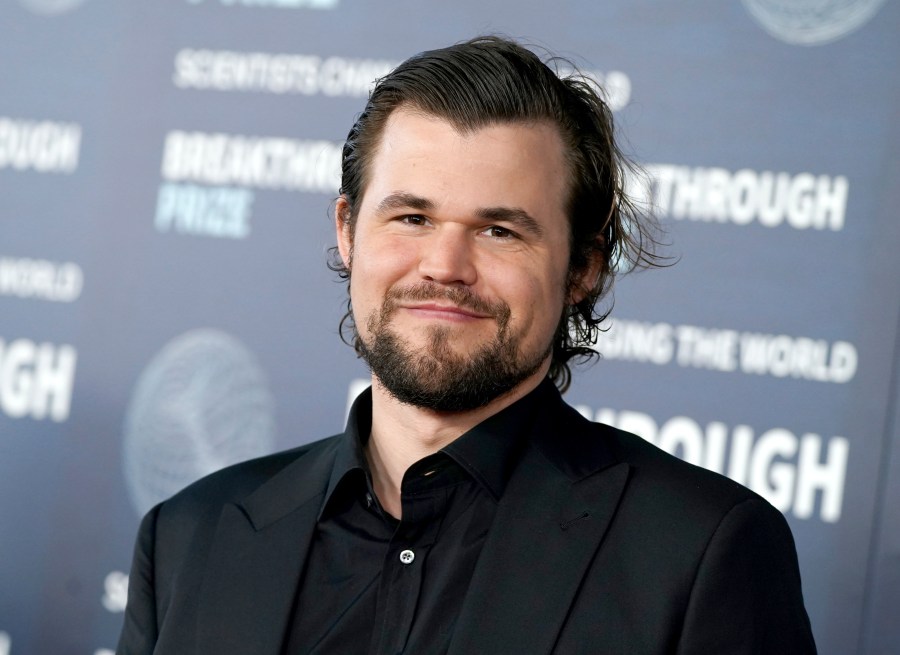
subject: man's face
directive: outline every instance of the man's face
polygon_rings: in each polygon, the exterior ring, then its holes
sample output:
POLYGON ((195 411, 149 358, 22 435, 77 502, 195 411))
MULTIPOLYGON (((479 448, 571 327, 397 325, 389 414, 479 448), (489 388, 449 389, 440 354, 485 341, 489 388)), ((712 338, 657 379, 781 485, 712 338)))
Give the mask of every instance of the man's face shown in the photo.
POLYGON ((369 180, 361 201, 353 235, 341 219, 347 207, 342 198, 337 205, 340 255, 351 270, 350 291, 364 356, 378 381, 400 401, 439 411, 463 411, 482 406, 528 380, 546 375, 553 336, 567 298, 566 284, 569 253, 569 230, 564 208, 567 189, 563 145, 555 128, 548 124, 507 123, 486 127, 463 136, 442 119, 401 108, 390 115, 369 168, 369 180))

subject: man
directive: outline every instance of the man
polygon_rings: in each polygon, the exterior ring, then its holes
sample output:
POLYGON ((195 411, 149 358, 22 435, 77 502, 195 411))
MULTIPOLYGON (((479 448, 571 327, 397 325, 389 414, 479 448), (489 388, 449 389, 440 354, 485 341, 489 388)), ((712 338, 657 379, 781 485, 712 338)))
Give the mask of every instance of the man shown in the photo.
POLYGON ((379 82, 344 145, 341 195, 336 204, 337 268, 348 281, 352 310, 345 319, 357 351, 372 369, 373 386, 356 401, 344 435, 219 471, 151 510, 140 527, 119 653, 303 654, 644 653, 815 653, 803 600, 793 540, 783 517, 759 496, 720 476, 683 463, 630 434, 586 421, 563 402, 557 389, 568 386, 570 359, 588 354, 602 315, 596 308, 619 265, 652 262, 647 229, 623 192, 623 162, 613 141, 610 112, 588 83, 558 77, 531 52, 499 38, 481 38, 411 58, 379 82))

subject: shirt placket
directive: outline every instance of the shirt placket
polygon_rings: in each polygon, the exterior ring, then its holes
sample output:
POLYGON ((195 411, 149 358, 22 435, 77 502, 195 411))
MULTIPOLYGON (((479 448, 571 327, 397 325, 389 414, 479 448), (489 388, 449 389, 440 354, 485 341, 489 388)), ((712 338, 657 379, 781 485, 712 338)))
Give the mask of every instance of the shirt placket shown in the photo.
POLYGON ((428 554, 438 534, 445 503, 445 494, 436 490, 411 495, 403 500, 403 519, 399 523, 386 552, 379 589, 376 613, 376 629, 373 635, 373 646, 371 653, 379 655, 398 655, 404 651, 414 621, 428 554))

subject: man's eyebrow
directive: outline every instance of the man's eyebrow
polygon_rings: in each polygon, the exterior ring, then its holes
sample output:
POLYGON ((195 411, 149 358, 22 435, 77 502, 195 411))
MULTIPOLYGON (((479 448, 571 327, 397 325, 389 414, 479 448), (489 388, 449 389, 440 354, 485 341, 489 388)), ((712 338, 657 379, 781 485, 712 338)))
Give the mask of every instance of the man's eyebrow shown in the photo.
POLYGON ((539 237, 543 235, 544 229, 541 224, 524 210, 519 208, 499 207, 491 207, 478 210, 477 215, 484 220, 503 222, 512 224, 539 237))
POLYGON ((395 192, 390 194, 381 200, 374 211, 379 214, 383 214, 400 209, 412 209, 420 211, 429 211, 434 209, 434 203, 426 198, 405 192, 395 192))

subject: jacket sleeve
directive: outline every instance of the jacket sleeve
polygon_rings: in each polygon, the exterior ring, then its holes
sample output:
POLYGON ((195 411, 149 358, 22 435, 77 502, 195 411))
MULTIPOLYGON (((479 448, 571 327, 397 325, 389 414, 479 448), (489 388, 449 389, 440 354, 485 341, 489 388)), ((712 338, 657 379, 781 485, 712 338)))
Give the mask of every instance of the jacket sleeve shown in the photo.
POLYGON ((783 515, 762 499, 754 497, 737 504, 726 514, 711 538, 698 568, 691 592, 677 654, 682 655, 750 655, 811 655, 817 652, 803 600, 799 570, 794 542, 783 515))
POLYGON ((151 655, 154 650, 158 631, 156 604, 154 558, 157 520, 160 506, 156 505, 142 520, 137 536, 129 580, 128 596, 123 627, 116 652, 117 655, 151 655))

